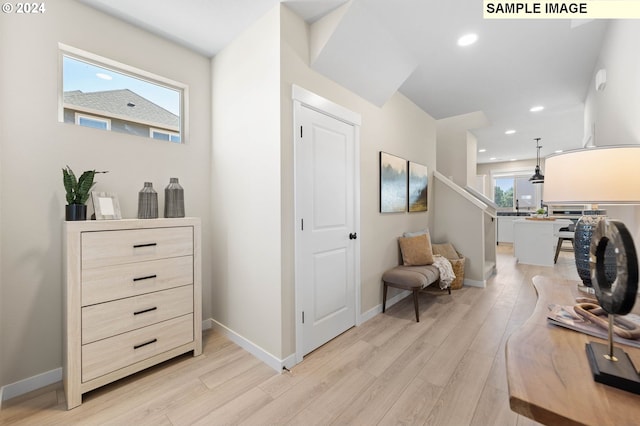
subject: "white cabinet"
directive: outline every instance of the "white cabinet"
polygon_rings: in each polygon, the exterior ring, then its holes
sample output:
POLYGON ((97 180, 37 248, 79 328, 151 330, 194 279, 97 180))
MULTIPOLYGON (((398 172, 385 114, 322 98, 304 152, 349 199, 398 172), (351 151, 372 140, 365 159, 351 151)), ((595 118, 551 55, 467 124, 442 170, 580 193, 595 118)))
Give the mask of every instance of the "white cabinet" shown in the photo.
POLYGON ((547 220, 519 219, 513 222, 514 228, 514 255, 517 259, 519 263, 543 266, 554 266, 554 261, 555 249, 558 238, 556 235, 560 228, 570 225, 572 223, 569 219, 547 220))
POLYGON ((497 220, 498 222, 497 231, 498 237, 497 235, 498 242, 513 243, 514 241, 513 225, 513 221, 520 218, 516 216, 498 216, 497 220))
POLYGON ((202 353, 200 220, 196 218, 139 220, 64 222, 65 301, 64 314, 64 371, 63 376, 68 410, 82 404, 82 394, 116 380, 191 350, 195 356, 202 353))

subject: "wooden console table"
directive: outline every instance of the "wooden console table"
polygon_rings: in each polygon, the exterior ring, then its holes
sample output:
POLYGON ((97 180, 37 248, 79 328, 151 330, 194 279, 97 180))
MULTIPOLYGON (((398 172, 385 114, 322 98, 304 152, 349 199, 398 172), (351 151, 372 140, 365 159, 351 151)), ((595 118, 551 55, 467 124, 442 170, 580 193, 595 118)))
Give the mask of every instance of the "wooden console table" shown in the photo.
MULTIPOLYGON (((606 342, 606 341, 547 323, 548 304, 574 304, 576 296, 585 295, 577 290, 577 282, 537 276, 532 281, 538 295, 538 301, 533 313, 526 323, 509 337, 506 347, 506 366, 511 410, 546 425, 640 425, 640 396, 595 382, 586 358, 585 345, 588 341, 606 342)), ((621 346, 630 356, 636 367, 640 367, 640 349, 627 346, 621 346)), ((637 313, 640 308, 638 301, 633 310, 637 313)))

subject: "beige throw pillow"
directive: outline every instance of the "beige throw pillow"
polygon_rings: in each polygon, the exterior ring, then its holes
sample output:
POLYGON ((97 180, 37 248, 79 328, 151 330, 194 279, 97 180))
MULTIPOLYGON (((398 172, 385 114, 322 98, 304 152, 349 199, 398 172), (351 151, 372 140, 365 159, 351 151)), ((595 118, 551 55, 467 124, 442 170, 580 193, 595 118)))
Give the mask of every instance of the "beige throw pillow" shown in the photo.
POLYGON ((423 234, 412 237, 400 237, 399 242, 403 260, 403 265, 408 266, 428 265, 433 263, 433 254, 430 239, 428 234, 423 234))
POLYGON ((446 243, 442 244, 433 244, 432 247, 433 254, 440 255, 448 259, 458 259, 459 256, 453 245, 450 243, 446 243))

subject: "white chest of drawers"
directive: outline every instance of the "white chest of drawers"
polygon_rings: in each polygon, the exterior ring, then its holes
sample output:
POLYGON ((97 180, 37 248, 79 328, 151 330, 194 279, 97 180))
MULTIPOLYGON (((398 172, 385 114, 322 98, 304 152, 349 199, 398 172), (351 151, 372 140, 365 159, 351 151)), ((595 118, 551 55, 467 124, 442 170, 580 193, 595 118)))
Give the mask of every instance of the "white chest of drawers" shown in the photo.
POLYGON ((201 253, 200 220, 195 218, 64 222, 64 332, 64 370, 63 377, 68 410, 82 404, 82 394, 116 380, 186 352, 193 351, 194 357, 202 353, 201 306, 201 253))

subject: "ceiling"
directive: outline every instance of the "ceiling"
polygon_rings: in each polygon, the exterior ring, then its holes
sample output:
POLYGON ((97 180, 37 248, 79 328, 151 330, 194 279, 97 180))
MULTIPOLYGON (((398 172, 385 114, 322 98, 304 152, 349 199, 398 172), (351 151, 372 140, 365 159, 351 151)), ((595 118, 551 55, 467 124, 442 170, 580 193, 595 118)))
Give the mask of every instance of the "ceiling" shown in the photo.
MULTIPOLYGON (((532 20, 483 20, 481 0, 404 0, 400 1, 378 0, 281 0, 284 4, 311 24, 330 15, 334 24, 333 31, 320 51, 312 53, 311 67, 379 106, 383 105, 394 92, 400 91, 433 117, 466 125, 477 138, 479 150, 478 163, 536 158, 536 138, 541 138, 541 156, 545 157, 555 151, 580 148, 584 139, 583 104, 592 80, 608 21, 532 20), (459 47, 456 43, 460 36, 469 32, 477 33, 478 41, 471 46, 459 47), (546 108, 534 114, 528 110, 536 104, 546 108), (511 128, 517 132, 509 136, 504 133, 511 128)), ((174 41, 207 56, 213 56, 256 20, 281 1, 279 0, 79 0, 84 3, 174 41)))

